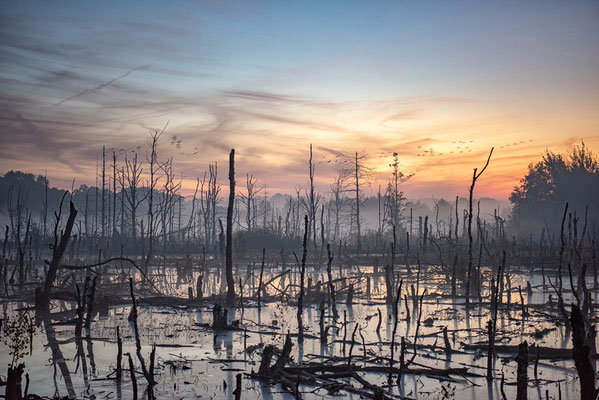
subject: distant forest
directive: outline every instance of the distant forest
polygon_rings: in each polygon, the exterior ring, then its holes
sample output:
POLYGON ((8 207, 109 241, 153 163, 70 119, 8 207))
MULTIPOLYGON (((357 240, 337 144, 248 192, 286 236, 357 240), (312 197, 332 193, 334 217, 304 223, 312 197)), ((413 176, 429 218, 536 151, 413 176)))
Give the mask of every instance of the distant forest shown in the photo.
MULTIPOLYGON (((236 177, 238 187, 234 206, 233 227, 243 247, 294 248, 301 234, 303 216, 308 214, 313 242, 345 243, 344 246, 378 248, 394 234, 403 238, 407 233, 420 239, 425 234, 440 237, 465 236, 468 213, 468 198, 440 199, 406 199, 400 184, 411 177, 399 172, 396 155, 387 187, 376 195, 364 196, 364 187, 355 184, 355 175, 341 170, 326 194, 314 190, 312 164, 307 171, 308 179, 312 178, 305 190, 298 190, 295 195, 276 194, 268 197, 263 195, 262 188, 252 175, 236 177)), ((220 181, 227 178, 214 162, 197 182, 194 196, 181 196, 181 182, 176 179, 172 159, 159 160, 156 150, 159 135, 154 135, 148 144, 150 157, 143 161, 135 155, 120 161, 116 154, 103 150, 103 159, 97 178, 98 186, 83 185, 72 189, 72 200, 79 212, 74 229, 76 235, 97 240, 111 238, 126 249, 139 249, 148 238, 160 242, 164 250, 177 243, 190 251, 218 251, 226 212, 220 181)), ((535 234, 555 234, 565 203, 569 202, 570 218, 595 222, 599 203, 599 170, 596 156, 583 143, 564 155, 546 151, 539 162, 530 164, 528 173, 514 189, 509 203, 487 198, 475 199, 473 211, 479 224, 492 226, 512 236, 535 234)), ((49 178, 19 171, 9 171, 0 178, 0 221, 14 233, 28 230, 30 235, 50 236, 55 214, 62 200, 64 214, 68 212, 68 200, 64 201, 66 190, 52 187, 49 178)), ((354 164, 359 165, 359 153, 355 154, 354 164)))

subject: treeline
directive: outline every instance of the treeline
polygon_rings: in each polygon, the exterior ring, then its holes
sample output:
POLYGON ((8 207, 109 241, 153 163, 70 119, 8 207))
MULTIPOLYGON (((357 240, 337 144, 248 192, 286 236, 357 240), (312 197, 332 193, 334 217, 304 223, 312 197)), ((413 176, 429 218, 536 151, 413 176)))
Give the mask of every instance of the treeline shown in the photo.
POLYGON ((559 233, 550 223, 561 218, 565 204, 569 203, 569 212, 567 218, 567 228, 572 230, 574 221, 585 221, 589 227, 595 227, 599 221, 599 161, 596 155, 582 142, 563 154, 555 153, 549 150, 542 154, 541 160, 528 166, 528 172, 514 189, 510 197, 513 208, 511 219, 511 226, 515 234, 527 235, 534 232, 544 236, 546 241, 549 235, 554 236, 559 233))
MULTIPOLYGON (((511 198, 514 205, 514 214, 508 220, 505 206, 489 199, 474 200, 471 206, 467 198, 457 197, 452 201, 437 199, 411 201, 405 198, 400 186, 412 176, 399 170, 399 157, 394 153, 388 185, 379 187, 375 195, 365 195, 371 172, 365 155, 357 152, 340 160, 337 174, 325 193, 318 191, 314 184, 315 168, 310 147, 306 162, 307 182, 306 188, 297 188, 294 195, 267 196, 264 184, 250 174, 236 176, 238 191, 234 201, 233 224, 236 251, 240 254, 265 247, 272 250, 295 249, 301 241, 304 214, 309 218, 309 242, 320 253, 328 242, 353 252, 384 252, 390 241, 406 240, 406 234, 422 246, 432 237, 452 240, 473 235, 467 231, 469 215, 475 226, 474 235, 489 231, 496 237, 511 237, 523 227, 533 227, 528 221, 545 219, 543 226, 535 231, 535 241, 550 240, 556 229, 555 221, 566 200, 570 201, 571 219, 581 219, 580 210, 594 216, 597 202, 591 203, 599 188, 588 183, 597 178, 597 159, 582 143, 567 158, 547 153, 541 162, 533 166, 511 198), (543 199, 537 176, 548 177, 541 172, 558 170, 569 190, 557 190, 559 179, 552 179, 553 188, 543 199), (576 191, 567 173, 586 181, 586 186, 576 191), (568 198, 568 193, 576 193, 575 199, 568 198)), ((219 254, 222 249, 223 222, 226 216, 220 184, 226 177, 217 163, 209 163, 206 171, 198 178, 192 195, 181 195, 182 178, 175 171, 173 159, 159 157, 158 146, 162 131, 151 134, 143 152, 123 153, 102 149, 95 186, 81 185, 68 191, 68 195, 79 212, 73 230, 78 242, 78 251, 94 254, 99 247, 107 254, 135 254, 150 259, 152 255, 178 252, 219 254)), ((61 202, 66 214, 68 201, 62 203, 66 190, 51 187, 48 178, 11 170, 0 178, 0 209, 4 216, 6 242, 14 251, 29 246, 29 251, 38 255, 47 250, 46 245, 53 234, 54 216, 61 202)))

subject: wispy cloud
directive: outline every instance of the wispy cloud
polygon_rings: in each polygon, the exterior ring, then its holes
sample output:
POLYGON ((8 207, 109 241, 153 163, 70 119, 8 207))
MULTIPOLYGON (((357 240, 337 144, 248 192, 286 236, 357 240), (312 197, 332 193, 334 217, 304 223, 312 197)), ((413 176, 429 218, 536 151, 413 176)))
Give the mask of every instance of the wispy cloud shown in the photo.
POLYGON ((52 106, 58 106, 66 102, 82 96, 86 94, 98 91, 113 84, 118 81, 125 78, 134 72, 147 70, 151 67, 152 63, 144 65, 138 67, 132 68, 128 70, 123 74, 103 83, 101 83, 91 88, 86 89, 76 94, 63 99, 58 102, 53 104, 52 106))

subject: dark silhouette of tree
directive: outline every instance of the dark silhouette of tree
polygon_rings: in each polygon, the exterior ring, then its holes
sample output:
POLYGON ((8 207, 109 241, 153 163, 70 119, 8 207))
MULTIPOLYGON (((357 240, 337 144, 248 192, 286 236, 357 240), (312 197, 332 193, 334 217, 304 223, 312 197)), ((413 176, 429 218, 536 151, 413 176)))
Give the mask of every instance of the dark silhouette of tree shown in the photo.
MULTIPOLYGON (((529 165, 527 173, 510 195, 510 200, 513 204, 512 217, 512 222, 517 229, 530 231, 551 225, 551 221, 559 220, 564 204, 568 202, 572 211, 582 215, 586 207, 589 206, 589 214, 590 218, 596 218, 599 210, 599 161, 582 141, 581 144, 573 147, 570 152, 564 155, 554 153, 548 149, 542 156, 541 161, 529 165)), ((557 229, 557 225, 553 224, 552 228, 557 229)))
POLYGON ((235 196, 235 181, 234 160, 235 150, 232 148, 229 158, 229 198, 227 211, 226 232, 226 265, 227 295, 227 305, 234 305, 235 301, 235 294, 234 281, 232 269, 232 258, 233 212, 235 196))

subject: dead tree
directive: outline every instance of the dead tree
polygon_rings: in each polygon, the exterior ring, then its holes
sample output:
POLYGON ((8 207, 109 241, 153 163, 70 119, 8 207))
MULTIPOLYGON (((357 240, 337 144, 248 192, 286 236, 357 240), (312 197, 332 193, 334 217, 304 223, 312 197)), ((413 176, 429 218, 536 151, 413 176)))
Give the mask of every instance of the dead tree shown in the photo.
POLYGON ((125 159, 125 168, 122 172, 123 176, 123 183, 126 183, 128 187, 124 192, 130 214, 131 228, 131 233, 133 241, 133 247, 136 248, 137 234, 137 211, 140 205, 146 198, 140 193, 141 177, 143 172, 143 168, 139 162, 138 164, 138 157, 136 152, 131 162, 126 156, 125 159))
POLYGON ((516 357, 517 365, 517 400, 527 400, 527 393, 528 377, 527 373, 528 363, 528 344, 526 340, 518 346, 519 351, 516 357))
POLYGON ((493 380, 493 362, 495 351, 494 347, 495 343, 495 335, 497 323, 498 300, 499 294, 499 282, 503 279, 501 270, 505 268, 506 258, 506 253, 504 249, 503 253, 502 262, 498 269, 497 276, 497 284, 492 277, 491 284, 490 318, 487 324, 488 342, 487 374, 486 378, 489 383, 493 380))
POLYGON ((263 274, 264 270, 265 260, 266 249, 264 248, 263 247, 262 255, 262 259, 260 272, 259 281, 258 291, 257 295, 258 299, 258 307, 260 310, 261 306, 261 295, 263 287, 263 274))
POLYGON ((392 381, 393 367, 394 359, 395 337, 397 329, 398 321, 398 303, 401 298, 401 292, 403 281, 404 280, 400 280, 399 287, 398 287, 393 309, 394 315, 394 322, 392 334, 391 345, 391 351, 389 369, 388 378, 389 383, 392 381))
POLYGON ((89 296, 86 301, 87 307, 87 312, 85 322, 85 327, 88 331, 89 330, 91 325, 91 321, 93 317, 93 310, 95 294, 97 282, 97 278, 96 275, 93 279, 91 287, 89 292, 89 296))
POLYGON ((148 384, 148 400, 153 400, 153 388, 154 382, 153 375, 155 351, 155 347, 154 346, 150 358, 150 369, 147 368, 145 361, 141 352, 141 343, 138 325, 138 318, 137 301, 134 295, 133 286, 133 280, 131 277, 129 280, 130 292, 132 303, 131 313, 128 319, 133 322, 136 347, 136 353, 142 369, 143 374, 148 384))
POLYGON ((342 173, 338 173, 335 177, 333 183, 329 186, 333 197, 331 201, 334 217, 333 231, 333 235, 332 242, 335 243, 340 235, 340 218, 344 201, 343 196, 343 192, 345 189, 345 181, 344 177, 342 173))
POLYGON ((116 188, 117 180, 116 182, 117 176, 117 171, 116 164, 117 158, 116 153, 113 149, 112 153, 113 165, 113 185, 112 208, 112 234, 113 238, 116 237, 117 232, 116 225, 117 220, 116 215, 116 200, 117 192, 116 188))
POLYGON ((216 162, 213 164, 209 164, 209 176, 206 195, 206 215, 204 221, 205 226, 206 242, 206 246, 214 246, 216 239, 216 208, 219 201, 220 186, 217 185, 218 165, 216 162))
POLYGON ((106 232, 105 228, 106 228, 105 202, 106 192, 105 184, 106 178, 105 180, 106 170, 106 157, 105 146, 103 146, 102 153, 102 188, 101 197, 102 195, 101 202, 101 234, 104 239, 106 232))
POLYGON ((570 320, 568 316, 563 299, 562 290, 563 288, 562 277, 563 257, 565 249, 565 242, 564 227, 568 209, 569 204, 566 201, 564 212, 561 223, 560 239, 559 262, 555 286, 551 281, 551 279, 548 280, 550 284, 556 293, 557 297, 557 306, 567 331, 571 331, 571 325, 570 320))
POLYGON ((159 178, 156 176, 159 165, 157 155, 157 148, 158 140, 164 131, 166 127, 161 131, 156 131, 151 134, 150 141, 146 142, 149 148, 149 154, 146 152, 146 159, 149 165, 150 172, 149 179, 146 184, 148 191, 147 195, 148 213, 148 246, 149 246, 144 265, 145 270, 147 271, 152 257, 154 237, 155 228, 154 223, 154 192, 159 178))
POLYGON ((232 249, 233 213, 235 197, 235 181, 234 160, 235 150, 232 148, 229 158, 229 185, 230 189, 229 194, 229 198, 227 211, 226 232, 226 276, 228 289, 227 292, 227 302, 230 306, 235 304, 235 284, 232 269, 232 249))
POLYGON ((327 265, 328 285, 330 300, 331 305, 333 312, 333 317, 336 321, 339 317, 339 315, 336 307, 335 290, 332 275, 332 269, 333 255, 330 248, 330 244, 327 244, 328 261, 327 265))
POLYGON ((469 306, 470 296, 471 279, 473 262, 473 247, 472 224, 473 208, 472 204, 473 200, 473 194, 476 182, 478 179, 486 169, 489 164, 494 148, 491 148, 487 161, 485 165, 481 171, 477 173, 477 168, 474 168, 471 186, 469 188, 469 200, 468 223, 468 237, 469 241, 468 252, 468 266, 465 298, 466 306, 467 308, 469 306))
POLYGON ((120 335, 120 330, 118 326, 116 327, 117 341, 117 356, 116 375, 116 379, 119 385, 122 379, 122 341, 120 335))
POLYGON ((298 299, 297 322, 298 320, 298 339, 300 342, 303 341, 304 332, 302 319, 303 309, 304 285, 305 272, 305 268, 307 256, 307 245, 309 226, 308 227, 309 222, 307 214, 304 219, 305 223, 303 243, 303 250, 301 263, 300 280, 300 289, 298 299))
POLYGON ((135 370, 132 358, 130 353, 127 353, 128 357, 129 367, 132 384, 133 400, 137 400, 138 398, 137 385, 137 381, 135 375, 135 370))
POLYGON ((246 209, 246 213, 245 217, 246 221, 246 230, 250 233, 255 225, 255 213, 252 212, 255 206, 255 198, 263 188, 256 188, 257 181, 251 174, 246 174, 246 193, 241 193, 240 197, 246 209))
POLYGON ((7 207, 10 220, 11 229, 17 248, 19 279, 19 286, 23 286, 25 277, 24 276, 24 257, 27 238, 25 236, 25 240, 21 240, 21 234, 23 221, 24 219, 23 214, 26 210, 26 206, 28 199, 28 191, 23 195, 21 185, 19 185, 17 193, 16 201, 13 201, 14 193, 14 183, 9 186, 7 197, 7 207))
POLYGON ((361 251, 361 213, 360 215, 361 192, 363 185, 367 183, 373 171, 366 165, 367 155, 356 151, 353 156, 345 156, 343 162, 344 164, 341 171, 344 181, 352 188, 347 190, 355 193, 355 200, 354 209, 352 212, 352 226, 355 226, 356 248, 358 255, 361 251))
MULTIPOLYGON (((403 193, 399 188, 399 186, 411 178, 415 174, 404 174, 399 168, 399 157, 397 152, 393 152, 393 162, 389 165, 392 169, 392 177, 387 186, 385 197, 389 216, 388 221, 391 226, 399 230, 402 208, 402 204, 404 200, 403 193)), ((393 242, 396 246, 397 242, 393 242)))
POLYGON ((7 376, 5 396, 6 399, 15 400, 23 400, 22 389, 22 374, 23 376, 25 366, 24 363, 20 363, 15 367, 9 366, 7 376))
POLYGON ((70 207, 69 216, 65 227, 59 241, 59 228, 62 211, 62 203, 67 193, 66 191, 61 201, 59 211, 55 215, 56 220, 54 230, 54 242, 51 246, 52 250, 52 258, 50 262, 44 285, 42 289, 38 291, 38 295, 36 299, 36 305, 42 309, 48 310, 51 289, 52 289, 63 255, 68 245, 75 219, 77 215, 77 211, 72 201, 70 201, 70 207))
POLYGON ((316 251, 317 244, 316 241, 316 211, 317 207, 316 203, 314 187, 314 170, 313 157, 312 144, 310 144, 309 170, 310 188, 308 199, 309 203, 308 205, 309 219, 309 230, 311 231, 308 235, 308 239, 311 232, 313 235, 313 242, 316 251))
POLYGON ((578 306, 573 304, 570 319, 572 329, 573 347, 572 354, 578 374, 580 383, 581 400, 595 400, 599 392, 595 385, 595 375, 593 367, 589 357, 591 347, 588 341, 588 336, 591 336, 594 342, 595 334, 588 335, 583 316, 578 306))

